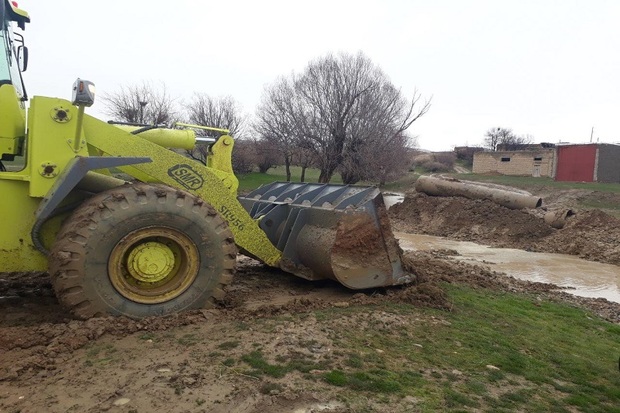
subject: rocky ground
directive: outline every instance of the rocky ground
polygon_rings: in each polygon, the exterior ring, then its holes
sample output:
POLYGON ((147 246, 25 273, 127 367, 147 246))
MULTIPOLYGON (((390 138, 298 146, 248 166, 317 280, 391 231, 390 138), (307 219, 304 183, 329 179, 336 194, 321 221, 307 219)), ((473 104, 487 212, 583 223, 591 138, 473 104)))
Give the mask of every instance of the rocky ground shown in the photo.
MULTIPOLYGON (((404 321, 393 314, 372 311, 373 303, 403 302, 450 311, 452 306, 441 287, 444 282, 466 283, 475 287, 526 293, 587 308, 612 322, 620 323, 620 305, 601 299, 579 298, 561 291, 554 285, 520 281, 491 271, 488 267, 452 260, 450 251, 406 253, 404 265, 419 277, 417 285, 360 292, 353 292, 331 282, 311 283, 265 267, 248 258, 240 258, 237 276, 220 308, 140 321, 118 318, 100 318, 83 321, 74 320, 58 305, 46 274, 9 274, 0 278, 0 412, 100 412, 198 411, 213 412, 339 412, 352 411, 337 400, 337 388, 319 381, 309 381, 296 372, 283 379, 264 380, 247 373, 237 362, 258 349, 266 356, 307 359, 319 366, 327 360, 336 365, 342 361, 331 346, 333 332, 374 322, 394 330, 404 321), (317 319, 312 310, 355 307, 367 309, 336 320, 317 319), (273 316, 279 316, 280 323, 271 322, 273 316)), ((487 201, 474 201, 461 198, 434 198, 412 192, 403 203, 390 209, 390 218, 396 231, 424 233, 506 247, 578 255, 587 259, 620 265, 620 221, 598 210, 578 210, 563 229, 555 230, 544 223, 541 213, 509 210, 487 201)), ((569 207, 571 195, 554 194, 554 206, 569 207)), ((409 411, 405 400, 397 403, 394 411, 409 411)), ((442 319, 418 317, 415 322, 436 323, 442 319)), ((321 374, 320 368, 312 368, 308 374, 321 374)))

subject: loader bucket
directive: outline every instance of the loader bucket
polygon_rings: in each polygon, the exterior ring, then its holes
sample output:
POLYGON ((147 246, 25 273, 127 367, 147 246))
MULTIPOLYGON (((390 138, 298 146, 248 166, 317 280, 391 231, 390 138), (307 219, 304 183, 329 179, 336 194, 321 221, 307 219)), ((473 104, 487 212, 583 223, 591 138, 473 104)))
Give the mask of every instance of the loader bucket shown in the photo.
POLYGON ((377 188, 343 185, 276 182, 261 187, 244 197, 239 197, 240 202, 248 212, 258 223, 269 239, 284 254, 279 266, 282 270, 310 280, 333 279, 351 289, 362 289, 408 283, 413 281, 413 275, 403 273, 400 248, 393 235, 382 196, 377 188))

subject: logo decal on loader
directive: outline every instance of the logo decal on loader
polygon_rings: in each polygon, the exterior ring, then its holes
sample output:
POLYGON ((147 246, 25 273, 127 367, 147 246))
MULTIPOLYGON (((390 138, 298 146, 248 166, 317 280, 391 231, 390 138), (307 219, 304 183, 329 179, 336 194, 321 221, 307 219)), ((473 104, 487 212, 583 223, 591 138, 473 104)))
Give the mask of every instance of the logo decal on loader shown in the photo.
POLYGON ((168 170, 168 175, 184 187, 190 190, 197 190, 201 188, 204 184, 204 180, 200 174, 193 169, 190 165, 184 164, 179 164, 181 165, 176 165, 168 170))

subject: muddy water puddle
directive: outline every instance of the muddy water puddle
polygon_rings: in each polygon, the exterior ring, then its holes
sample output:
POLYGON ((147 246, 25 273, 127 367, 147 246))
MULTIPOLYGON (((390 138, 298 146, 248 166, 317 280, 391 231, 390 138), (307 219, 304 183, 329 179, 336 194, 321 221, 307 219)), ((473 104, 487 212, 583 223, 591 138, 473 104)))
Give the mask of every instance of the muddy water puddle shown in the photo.
POLYGON ((404 194, 398 193, 384 193, 383 196, 384 202, 386 206, 388 209, 392 206, 396 204, 400 203, 404 201, 404 194))
POLYGON ((452 257, 455 259, 486 264, 493 270, 504 273, 519 279, 556 284, 557 286, 574 288, 566 291, 582 297, 600 297, 620 303, 620 267, 612 265, 588 261, 572 256, 559 254, 537 253, 514 249, 494 248, 469 242, 456 241, 434 236, 415 234, 395 233, 403 250, 430 250, 445 249, 456 250, 460 255, 452 257))

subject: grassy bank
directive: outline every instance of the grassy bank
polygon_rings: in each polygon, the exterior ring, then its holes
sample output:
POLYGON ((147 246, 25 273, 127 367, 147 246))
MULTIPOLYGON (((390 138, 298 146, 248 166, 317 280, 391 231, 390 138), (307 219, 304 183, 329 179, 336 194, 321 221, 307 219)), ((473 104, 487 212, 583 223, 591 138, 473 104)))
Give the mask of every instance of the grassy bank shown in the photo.
MULTIPOLYGON (((301 373, 319 387, 326 385, 337 390, 338 398, 357 412, 372 411, 411 411, 434 412, 438 411, 533 412, 620 412, 620 373, 618 369, 620 326, 602 321, 582 310, 526 296, 475 289, 461 285, 445 287, 455 308, 452 312, 416 308, 405 304, 385 304, 369 307, 359 306, 342 309, 336 308, 314 313, 332 341, 333 354, 320 361, 299 356, 266 360, 258 349, 236 359, 237 367, 246 366, 245 374, 261 378, 267 388, 286 388, 288 374, 301 373), (356 328, 341 328, 348 323, 356 328), (317 376, 316 370, 324 372, 317 376)), ((291 318, 268 320, 262 328, 276 330, 279 323, 291 322, 291 318)), ((296 323, 304 323, 305 315, 295 315, 296 323)))
MULTIPOLYGON (((594 320, 582 311, 555 304, 535 301, 514 295, 475 291, 465 287, 457 287, 448 290, 457 307, 454 313, 445 315, 445 322, 434 324, 425 323, 412 328, 405 328, 406 334, 388 340, 378 331, 370 339, 387 352, 390 368, 395 375, 413 374, 411 384, 401 386, 400 392, 411 394, 425 401, 423 405, 429 412, 446 409, 481 408, 491 411, 569 411, 574 407, 593 412, 620 411, 620 375, 617 364, 620 327, 594 320)), ((346 340, 361 345, 359 337, 350 336, 346 340)), ((407 311, 403 307, 395 311, 407 311)))

